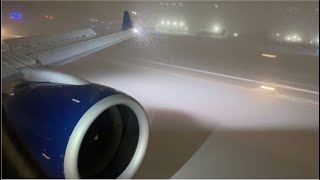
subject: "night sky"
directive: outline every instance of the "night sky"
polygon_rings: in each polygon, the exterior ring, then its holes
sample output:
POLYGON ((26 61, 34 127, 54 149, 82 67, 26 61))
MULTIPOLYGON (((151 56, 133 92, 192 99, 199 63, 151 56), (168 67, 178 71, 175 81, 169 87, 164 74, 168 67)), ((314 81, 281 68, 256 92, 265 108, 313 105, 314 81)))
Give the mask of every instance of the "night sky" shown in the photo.
POLYGON ((261 34, 262 33, 274 33, 278 32, 285 33, 298 33, 303 37, 309 39, 318 37, 319 31, 319 2, 317 1, 268 1, 235 2, 221 1, 193 2, 191 1, 169 1, 171 2, 157 1, 145 2, 141 1, 133 2, 134 1, 127 2, 123 1, 119 2, 105 1, 49 1, 13 2, 3 1, 2 6, 3 11, 2 18, 2 25, 13 33, 23 35, 28 35, 48 33, 60 31, 66 31, 94 25, 102 29, 114 31, 118 31, 120 27, 122 16, 124 10, 135 11, 140 15, 133 18, 134 23, 142 24, 147 27, 152 27, 160 21, 164 19, 176 19, 183 20, 188 26, 191 31, 198 31, 202 29, 210 28, 214 23, 218 23, 222 25, 227 29, 238 32, 242 34, 251 33, 261 34), (9 18, 14 10, 22 14, 22 18, 15 20, 9 18), (89 22, 90 18, 96 18, 100 23, 102 20, 105 24, 89 22), (54 17, 54 20, 45 20, 45 15, 54 17))

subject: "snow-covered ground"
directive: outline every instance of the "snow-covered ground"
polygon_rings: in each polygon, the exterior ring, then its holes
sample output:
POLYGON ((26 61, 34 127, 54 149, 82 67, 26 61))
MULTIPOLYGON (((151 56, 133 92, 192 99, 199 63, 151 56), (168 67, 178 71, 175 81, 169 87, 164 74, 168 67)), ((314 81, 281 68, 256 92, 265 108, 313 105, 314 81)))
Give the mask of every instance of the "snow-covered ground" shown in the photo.
POLYGON ((150 140, 146 156, 135 177, 140 178, 297 178, 319 178, 318 166, 319 136, 319 63, 317 55, 312 54, 314 47, 307 47, 297 46, 291 47, 243 39, 232 39, 226 40, 220 39, 186 36, 153 35, 127 40, 111 47, 55 69, 80 76, 92 82, 101 84, 122 90, 137 99, 145 108, 150 122, 150 140), (269 91, 259 87, 265 82, 281 86, 275 86, 275 91, 269 91), (264 53, 278 56, 275 58, 267 58, 260 55, 264 53))

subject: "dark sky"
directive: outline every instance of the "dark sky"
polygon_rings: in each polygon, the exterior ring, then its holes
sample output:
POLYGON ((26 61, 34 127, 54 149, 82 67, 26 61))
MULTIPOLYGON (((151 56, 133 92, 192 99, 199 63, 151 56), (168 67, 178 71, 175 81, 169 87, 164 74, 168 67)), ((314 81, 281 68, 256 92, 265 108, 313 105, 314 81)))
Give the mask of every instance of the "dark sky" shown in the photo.
POLYGON ((188 26, 190 30, 195 31, 210 27, 217 22, 227 29, 244 34, 247 33, 273 33, 277 32, 288 33, 298 33, 307 38, 313 38, 319 35, 319 1, 252 1, 248 2, 242 1, 233 2, 225 1, 213 1, 201 2, 183 1, 170 1, 167 6, 165 1, 159 2, 153 1, 149 2, 137 1, 124 2, 100 1, 60 1, 56 2, 52 1, 10 2, 5 1, 2 5, 3 12, 2 17, 4 27, 9 29, 13 32, 21 34, 39 34, 60 31, 66 31, 83 27, 87 27, 91 25, 90 18, 96 18, 101 21, 112 22, 111 27, 115 30, 119 29, 123 11, 126 10, 133 10, 139 13, 139 17, 132 17, 137 24, 137 22, 152 26, 157 23, 162 19, 174 19, 183 20, 188 26), (24 17, 19 20, 13 20, 9 18, 10 13, 15 10, 21 12, 24 17), (45 15, 55 16, 53 21, 43 20, 45 15), (178 5, 179 2, 184 6, 178 5), (173 3, 177 4, 174 7, 173 3), (160 3, 164 4, 162 7, 160 3))

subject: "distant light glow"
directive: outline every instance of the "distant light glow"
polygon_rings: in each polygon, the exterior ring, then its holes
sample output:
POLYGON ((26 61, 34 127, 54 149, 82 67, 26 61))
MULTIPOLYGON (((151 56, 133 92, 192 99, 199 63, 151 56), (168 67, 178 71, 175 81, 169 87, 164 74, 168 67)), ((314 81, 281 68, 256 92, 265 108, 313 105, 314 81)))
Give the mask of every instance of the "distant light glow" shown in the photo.
POLYGON ((173 22, 173 25, 176 26, 177 24, 177 22, 173 22))
POLYGON ((301 42, 302 40, 302 38, 297 34, 292 34, 294 35, 289 35, 285 37, 285 40, 289 42, 301 42))
POLYGON ((216 25, 213 27, 213 31, 216 33, 218 33, 222 30, 221 29, 220 25, 216 25))
POLYGON ((234 37, 238 37, 238 33, 234 33, 234 37))
POLYGON ((136 15, 137 13, 138 12, 132 11, 132 13, 136 15))
POLYGON ((272 91, 276 90, 272 87, 264 86, 263 86, 264 85, 260 86, 260 88, 272 91))
POLYGON ((268 54, 262 54, 260 55, 265 57, 272 58, 276 58, 277 56, 278 55, 268 54))
POLYGON ((170 25, 170 21, 167 21, 167 25, 170 25))
POLYGON ((280 34, 278 33, 275 35, 280 36, 280 34))
POLYGON ((162 21, 161 20, 161 24, 164 24, 166 22, 162 21))
POLYGON ((217 8, 220 7, 216 4, 214 5, 216 9, 217 8))
POLYGON ((174 6, 177 4, 173 3, 174 6))

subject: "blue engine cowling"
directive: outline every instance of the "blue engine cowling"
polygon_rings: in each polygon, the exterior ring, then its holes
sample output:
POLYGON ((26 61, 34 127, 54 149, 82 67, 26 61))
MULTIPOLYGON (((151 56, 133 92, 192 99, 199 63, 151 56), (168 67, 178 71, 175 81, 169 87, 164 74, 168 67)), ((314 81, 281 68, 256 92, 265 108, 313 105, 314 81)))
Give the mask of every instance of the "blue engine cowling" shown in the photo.
POLYGON ((107 87, 91 83, 82 85, 73 85, 54 83, 24 82, 14 87, 10 94, 3 99, 3 110, 4 120, 16 135, 29 155, 40 168, 47 178, 129 178, 133 176, 142 161, 147 146, 148 136, 148 124, 145 112, 139 103, 129 96, 117 90, 107 87))

